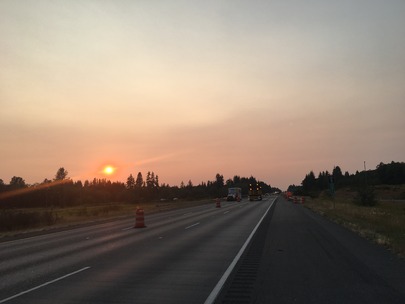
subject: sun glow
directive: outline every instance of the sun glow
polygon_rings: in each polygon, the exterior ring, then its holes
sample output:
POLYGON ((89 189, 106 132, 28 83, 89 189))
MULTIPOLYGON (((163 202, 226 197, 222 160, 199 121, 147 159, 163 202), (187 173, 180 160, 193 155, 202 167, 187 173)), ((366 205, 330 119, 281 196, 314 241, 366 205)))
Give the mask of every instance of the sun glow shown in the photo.
POLYGON ((103 170, 103 173, 107 175, 110 175, 114 173, 116 169, 114 167, 110 166, 105 166, 103 170))

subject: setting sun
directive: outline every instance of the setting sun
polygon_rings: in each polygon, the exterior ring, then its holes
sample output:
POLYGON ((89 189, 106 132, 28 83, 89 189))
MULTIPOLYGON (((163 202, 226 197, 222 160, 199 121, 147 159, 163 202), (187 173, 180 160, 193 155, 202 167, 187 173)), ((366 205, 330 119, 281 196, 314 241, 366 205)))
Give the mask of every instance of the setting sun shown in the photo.
POLYGON ((114 173, 115 169, 114 167, 110 166, 105 166, 103 170, 103 173, 107 175, 110 175, 114 173))

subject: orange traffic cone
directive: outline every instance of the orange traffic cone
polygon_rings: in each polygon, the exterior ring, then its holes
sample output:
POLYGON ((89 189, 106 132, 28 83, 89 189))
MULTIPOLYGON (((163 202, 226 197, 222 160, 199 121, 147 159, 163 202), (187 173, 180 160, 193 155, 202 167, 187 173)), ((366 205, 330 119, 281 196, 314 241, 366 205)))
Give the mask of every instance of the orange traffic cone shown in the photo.
POLYGON ((144 214, 144 210, 140 208, 137 208, 136 213, 136 222, 134 228, 143 228, 147 227, 145 225, 144 214))
POLYGON ((219 198, 217 198, 216 201, 216 208, 221 208, 221 202, 219 198))

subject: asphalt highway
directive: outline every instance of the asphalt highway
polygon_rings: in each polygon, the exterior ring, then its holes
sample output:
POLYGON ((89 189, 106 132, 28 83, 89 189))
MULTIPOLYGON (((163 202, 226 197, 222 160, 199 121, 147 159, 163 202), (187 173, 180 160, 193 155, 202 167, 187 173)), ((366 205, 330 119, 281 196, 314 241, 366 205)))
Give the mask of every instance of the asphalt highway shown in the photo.
POLYGON ((268 197, 261 202, 223 202, 220 209, 213 204, 145 216, 146 228, 134 229, 135 219, 115 221, 12 241, 0 243, 0 303, 72 303, 237 303, 405 303, 405 261, 395 256, 391 252, 364 239, 302 206, 287 201, 282 198, 268 197))
POLYGON ((230 277, 229 281, 215 303, 347 303, 405 303, 405 260, 395 256, 388 250, 360 237, 354 233, 312 212, 301 205, 297 205, 280 197, 277 201, 274 210, 266 220, 253 239, 251 245, 230 277))
POLYGON ((274 203, 276 197, 270 197, 260 202, 222 202, 221 208, 216 208, 215 204, 159 213, 145 216, 146 228, 134 229, 135 219, 115 221, 22 239, 0 243, 0 303, 193 303, 204 303, 224 276, 235 259, 266 213, 274 203))

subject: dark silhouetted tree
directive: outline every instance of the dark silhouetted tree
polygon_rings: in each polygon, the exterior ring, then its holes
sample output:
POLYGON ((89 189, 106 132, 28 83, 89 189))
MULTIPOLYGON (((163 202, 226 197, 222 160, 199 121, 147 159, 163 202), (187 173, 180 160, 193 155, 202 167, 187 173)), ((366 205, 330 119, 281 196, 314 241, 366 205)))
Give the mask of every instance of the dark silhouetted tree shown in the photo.
POLYGON ((137 179, 136 180, 135 185, 137 188, 141 188, 143 186, 144 180, 143 182, 143 177, 141 172, 140 171, 137 175, 137 179))
POLYGON ((55 181, 60 181, 66 179, 68 175, 68 171, 66 170, 62 167, 60 168, 59 168, 55 176, 55 181))
POLYGON ((135 187, 135 180, 133 176, 132 175, 131 173, 130 175, 127 179, 126 186, 127 189, 134 189, 135 187))
POLYGON ((27 187, 27 186, 24 179, 20 177, 14 176, 13 176, 10 181, 10 187, 14 189, 18 188, 22 188, 27 187))
POLYGON ((342 180, 343 176, 342 172, 339 166, 338 166, 334 167, 334 168, 332 172, 332 175, 334 179, 335 184, 338 185, 339 185, 342 180))
POLYGON ((303 190, 306 194, 309 194, 314 191, 317 190, 317 185, 315 176, 313 171, 310 171, 310 173, 306 175, 306 176, 302 182, 303 190))
POLYGON ((6 187, 6 186, 3 180, 1 178, 0 181, 0 192, 5 191, 6 187))
POLYGON ((376 174, 382 184, 390 184, 392 185, 401 184, 405 183, 405 163, 393 162, 393 161, 389 164, 380 163, 377 167, 376 170, 376 174))
POLYGON ((224 178, 222 174, 221 176, 218 172, 218 174, 216 174, 216 178, 215 183, 217 188, 221 188, 224 187, 224 178))

